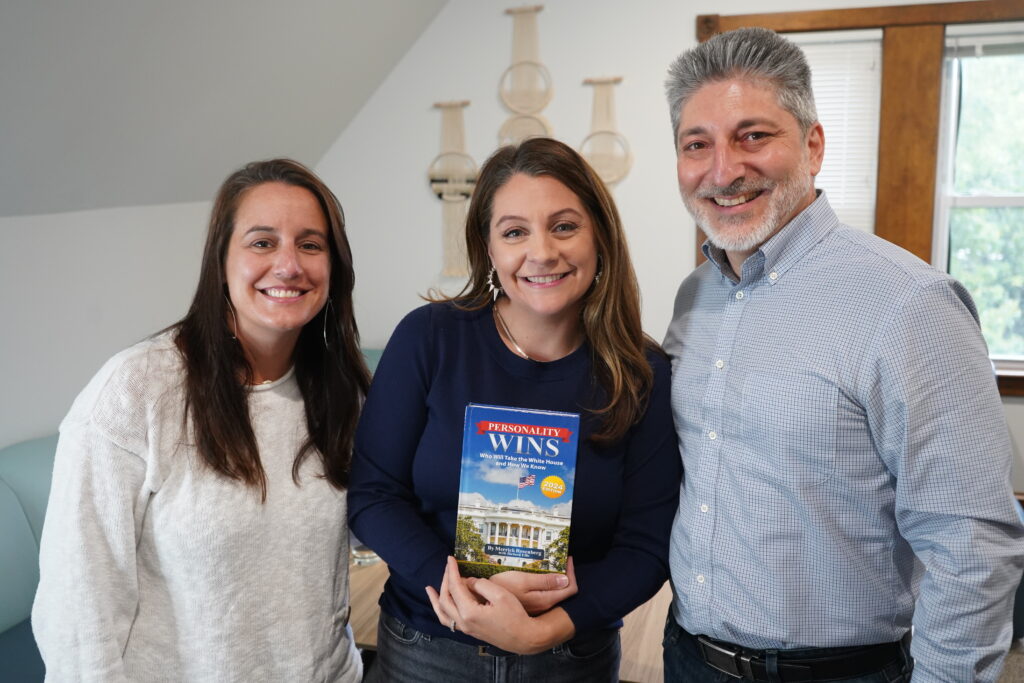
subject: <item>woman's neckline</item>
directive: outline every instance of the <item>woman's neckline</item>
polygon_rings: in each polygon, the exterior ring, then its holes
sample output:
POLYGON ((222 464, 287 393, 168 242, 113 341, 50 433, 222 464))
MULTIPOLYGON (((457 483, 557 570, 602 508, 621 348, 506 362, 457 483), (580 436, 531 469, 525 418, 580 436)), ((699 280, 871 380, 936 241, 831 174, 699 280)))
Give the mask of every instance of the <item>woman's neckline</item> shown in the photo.
POLYGON ((247 389, 255 391, 265 391, 276 387, 288 381, 294 374, 294 365, 292 365, 281 377, 275 380, 266 380, 255 384, 247 385, 247 389))
POLYGON ((552 358, 539 358, 536 353, 528 352, 520 342, 510 328, 506 315, 502 313, 500 304, 503 299, 499 299, 491 304, 492 321, 499 339, 509 352, 518 357, 533 363, 552 363, 572 356, 578 349, 582 347, 586 337, 580 329, 577 338, 567 345, 568 349, 565 353, 552 358))

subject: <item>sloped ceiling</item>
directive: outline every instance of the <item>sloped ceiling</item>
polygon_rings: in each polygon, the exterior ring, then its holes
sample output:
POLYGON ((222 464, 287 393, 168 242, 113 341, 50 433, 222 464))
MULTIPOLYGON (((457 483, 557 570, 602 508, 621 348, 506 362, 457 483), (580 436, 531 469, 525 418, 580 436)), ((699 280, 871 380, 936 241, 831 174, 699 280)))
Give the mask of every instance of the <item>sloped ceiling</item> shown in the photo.
POLYGON ((227 173, 249 160, 287 155, 314 166, 372 93, 445 4, 446 0, 1 0, 0 5, 0 217, 102 208, 208 200, 227 173))

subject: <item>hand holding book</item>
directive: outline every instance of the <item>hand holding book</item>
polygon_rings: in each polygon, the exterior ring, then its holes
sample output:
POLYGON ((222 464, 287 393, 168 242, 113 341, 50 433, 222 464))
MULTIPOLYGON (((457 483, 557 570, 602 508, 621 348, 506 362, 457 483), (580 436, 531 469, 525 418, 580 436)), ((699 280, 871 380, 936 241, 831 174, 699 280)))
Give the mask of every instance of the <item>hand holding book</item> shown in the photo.
POLYGON ((493 575, 489 580, 508 590, 516 596, 528 614, 534 616, 548 611, 578 591, 571 557, 567 561, 566 574, 537 574, 515 571, 504 572, 493 575))
POLYGON ((565 611, 558 607, 531 618, 515 594, 490 579, 462 578, 455 558, 449 557, 439 593, 429 586, 426 590, 438 619, 447 626, 507 651, 519 654, 536 654, 571 639, 575 633, 575 626, 565 611))

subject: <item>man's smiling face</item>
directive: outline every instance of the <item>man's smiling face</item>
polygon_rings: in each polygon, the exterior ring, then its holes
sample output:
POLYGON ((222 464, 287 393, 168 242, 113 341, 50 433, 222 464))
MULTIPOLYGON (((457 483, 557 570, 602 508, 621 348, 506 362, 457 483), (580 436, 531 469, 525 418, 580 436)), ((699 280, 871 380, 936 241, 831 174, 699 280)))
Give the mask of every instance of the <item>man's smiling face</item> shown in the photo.
POLYGON ((822 127, 818 122, 805 135, 794 116, 780 106, 774 90, 769 85, 739 77, 705 84, 691 96, 682 107, 677 138, 677 172, 683 202, 714 245, 731 252, 750 252, 759 247, 815 199, 813 178, 820 171, 824 147, 822 127))

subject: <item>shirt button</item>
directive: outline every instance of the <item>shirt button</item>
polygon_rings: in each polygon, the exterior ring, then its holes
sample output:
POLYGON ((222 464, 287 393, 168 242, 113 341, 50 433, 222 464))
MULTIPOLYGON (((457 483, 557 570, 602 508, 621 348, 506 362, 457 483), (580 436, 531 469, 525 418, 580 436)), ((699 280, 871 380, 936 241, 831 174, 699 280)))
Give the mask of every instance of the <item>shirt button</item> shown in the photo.
POLYGON ((702 575, 697 575, 696 579, 698 583, 703 584, 705 581, 705 576, 701 574, 702 575))
POLYGON ((769 279, 773 281, 777 280, 778 278, 778 273, 774 271, 771 271, 769 275, 769 279))
POLYGON ((744 292, 740 291, 735 294, 735 299, 740 300, 744 298, 744 292))
POLYGON ((722 369, 725 365, 723 360, 720 359, 715 361, 715 368, 722 369))
POLYGON ((716 440, 717 438, 717 433, 714 431, 710 431, 708 434, 708 438, 711 440, 716 440))
POLYGON ((704 513, 708 512, 709 508, 707 504, 701 504, 700 506, 700 510, 703 514, 704 513))

